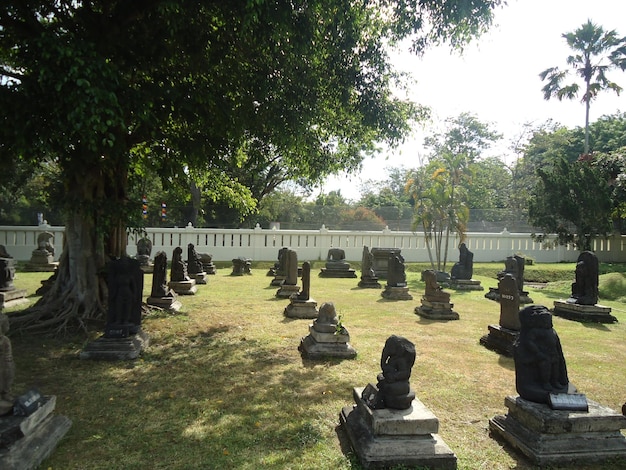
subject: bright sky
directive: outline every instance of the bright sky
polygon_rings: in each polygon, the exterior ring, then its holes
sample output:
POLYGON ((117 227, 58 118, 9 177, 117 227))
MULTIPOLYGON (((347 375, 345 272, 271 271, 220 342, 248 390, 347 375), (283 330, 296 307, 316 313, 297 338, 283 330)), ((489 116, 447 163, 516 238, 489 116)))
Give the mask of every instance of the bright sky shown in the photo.
MULTIPOLYGON (((387 167, 418 167, 418 155, 425 153, 422 146, 423 138, 437 124, 449 117, 454 117, 463 112, 473 113, 480 121, 489 123, 505 137, 496 152, 502 154, 521 132, 524 123, 540 124, 550 119, 569 127, 584 126, 584 105, 577 100, 568 101, 544 100, 541 90, 543 83, 537 74, 551 66, 566 68, 565 59, 571 52, 561 34, 575 30, 589 19, 607 30, 615 29, 619 35, 626 35, 626 2, 622 0, 508 0, 508 5, 496 11, 495 22, 490 31, 466 48, 462 56, 443 47, 427 51, 422 59, 407 52, 394 56, 394 62, 400 70, 410 71, 417 83, 412 86, 410 97, 416 102, 431 107, 434 120, 423 129, 416 129, 415 135, 400 148, 364 162, 363 171, 358 175, 329 179, 322 189, 326 192, 339 189, 344 197, 355 200, 359 198, 362 181, 385 179, 387 167)), ((595 121, 601 116, 626 110, 626 91, 619 96, 610 91, 605 91, 592 103, 590 121, 595 121)), ((616 69, 607 76, 626 90, 626 73, 616 69)))

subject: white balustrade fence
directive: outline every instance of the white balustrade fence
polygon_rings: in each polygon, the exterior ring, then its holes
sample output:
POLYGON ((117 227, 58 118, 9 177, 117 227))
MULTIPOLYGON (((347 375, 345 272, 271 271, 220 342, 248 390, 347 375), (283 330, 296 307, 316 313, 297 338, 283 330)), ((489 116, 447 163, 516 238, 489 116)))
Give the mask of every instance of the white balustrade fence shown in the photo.
MULTIPOLYGON (((237 257, 245 257, 257 261, 277 261, 279 248, 289 247, 297 251, 300 260, 325 260, 329 247, 344 248, 348 261, 361 261, 363 247, 400 248, 406 262, 425 262, 429 261, 424 235, 420 233, 392 231, 388 229, 380 231, 346 231, 328 230, 323 226, 318 230, 281 230, 256 228, 252 229, 212 229, 188 227, 183 228, 147 228, 146 233, 153 244, 152 256, 163 250, 170 260, 175 247, 181 246, 185 259, 187 244, 193 243, 198 253, 211 253, 215 261, 228 261, 237 257)), ((533 241, 528 233, 510 233, 506 231, 499 233, 468 233, 466 239, 467 248, 473 252, 475 262, 498 262, 513 254, 518 254, 531 258, 540 263, 557 262, 574 262, 580 253, 572 246, 560 246, 548 249, 533 241)), ((4 245, 8 253, 18 261, 28 261, 37 245, 37 236, 45 230, 54 234, 55 258, 60 257, 64 227, 41 226, 0 226, 0 245, 4 245)), ((607 239, 599 239, 594 242, 593 250, 602 262, 626 262, 626 236, 615 235, 607 239)), ((451 265, 458 260, 458 237, 451 237, 449 243, 448 261, 451 265)), ((133 257, 136 253, 135 247, 138 237, 130 234, 127 253, 133 257)))

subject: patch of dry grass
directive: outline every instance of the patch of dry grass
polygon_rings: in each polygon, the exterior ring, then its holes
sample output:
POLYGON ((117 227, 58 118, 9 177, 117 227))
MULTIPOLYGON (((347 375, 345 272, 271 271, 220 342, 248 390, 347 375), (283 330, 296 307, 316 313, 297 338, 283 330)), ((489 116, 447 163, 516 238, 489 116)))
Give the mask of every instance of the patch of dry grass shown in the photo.
MULTIPOLYGON (((77 356, 87 340, 83 337, 56 339, 34 336, 12 338, 17 370, 15 392, 36 386, 44 393, 57 395, 57 412, 71 418, 74 424, 53 455, 41 467, 47 469, 202 469, 209 468, 258 469, 359 469, 354 456, 345 448, 345 438, 338 426, 340 408, 353 404, 352 389, 376 380, 383 343, 391 334, 403 335, 415 343, 418 355, 410 382, 418 397, 440 419, 440 434, 457 456, 460 469, 530 469, 534 466, 488 435, 488 419, 505 412, 504 397, 515 393, 513 361, 479 346, 479 338, 487 333, 487 324, 498 322, 500 305, 483 297, 484 292, 451 293, 460 321, 439 322, 424 320, 413 313, 424 290, 419 273, 406 269, 413 301, 387 301, 380 296, 380 290, 358 289, 358 279, 312 278, 311 294, 319 303, 333 301, 359 354, 355 360, 303 361, 297 349, 301 338, 307 334, 310 321, 285 318, 282 311, 289 301, 276 299, 265 269, 253 267, 253 276, 231 277, 229 268, 220 269, 195 296, 181 297, 184 309, 176 315, 155 311, 144 319, 143 327, 152 341, 140 360, 120 363, 81 361, 77 356)), ((619 410, 626 399, 626 314, 622 303, 600 300, 612 308, 620 323, 609 325, 582 324, 555 317, 554 323, 564 349, 571 381, 590 399, 619 410)), ((528 288, 534 301, 551 307, 553 300, 567 296, 568 285, 545 289, 528 288)), ((34 292, 45 273, 18 273, 15 286, 34 292)), ((623 468, 624 462, 611 466, 578 466, 591 470, 623 468)), ((485 289, 496 286, 494 278, 478 277, 485 289)), ((149 294, 151 279, 146 275, 145 295, 149 294)))

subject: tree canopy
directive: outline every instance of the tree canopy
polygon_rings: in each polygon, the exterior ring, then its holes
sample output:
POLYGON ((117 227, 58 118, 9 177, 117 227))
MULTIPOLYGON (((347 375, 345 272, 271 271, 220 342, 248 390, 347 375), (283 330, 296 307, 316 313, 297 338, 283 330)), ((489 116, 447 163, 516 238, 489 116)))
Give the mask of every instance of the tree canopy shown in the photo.
POLYGON ((129 192, 149 167, 170 184, 193 177, 207 194, 225 199, 245 213, 254 209, 253 185, 241 175, 269 171, 273 163, 290 177, 313 181, 340 169, 356 169, 364 155, 375 150, 377 143, 397 144, 409 130, 411 119, 420 116, 418 106, 395 98, 391 90, 402 84, 388 62, 387 46, 392 42, 412 35, 416 51, 448 39, 456 47, 488 28, 499 0, 404 2, 384 0, 357 4, 343 0, 284 1, 280 0, 217 1, 167 0, 96 0, 88 2, 69 0, 7 0, 0 12, 0 92, 3 106, 0 112, 0 153, 12 170, 51 162, 58 166, 66 233, 56 284, 28 314, 12 320, 17 326, 79 323, 102 316, 106 290, 101 270, 109 258, 125 255, 126 230, 131 214, 138 214, 140 201, 130 201, 129 192))

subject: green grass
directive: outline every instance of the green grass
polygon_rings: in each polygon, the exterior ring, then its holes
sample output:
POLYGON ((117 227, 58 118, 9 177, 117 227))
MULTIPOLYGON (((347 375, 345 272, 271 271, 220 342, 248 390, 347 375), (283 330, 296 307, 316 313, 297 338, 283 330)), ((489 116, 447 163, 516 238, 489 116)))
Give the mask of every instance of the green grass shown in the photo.
MULTIPOLYGON (((146 316, 142 325, 152 341, 140 360, 125 362, 98 362, 77 359, 83 346, 100 333, 63 339, 12 335, 16 370, 15 393, 37 386, 43 393, 57 395, 57 413, 68 416, 74 424, 53 455, 42 464, 43 469, 268 469, 360 469, 338 424, 341 407, 353 405, 352 389, 376 381, 382 348, 387 337, 395 333, 414 341, 418 355, 410 382, 420 400, 440 419, 440 435, 457 456, 460 469, 528 469, 535 468, 515 452, 489 436, 488 419, 505 412, 504 397, 515 393, 513 361, 479 346, 479 338, 488 332, 487 324, 499 322, 499 304, 484 298, 484 292, 450 292, 460 320, 447 322, 428 321, 413 314, 425 287, 420 280, 421 265, 407 265, 407 278, 414 301, 388 301, 381 298, 380 290, 358 289, 358 279, 331 279, 312 276, 311 296, 319 303, 333 301, 358 353, 356 360, 303 361, 297 349, 301 338, 307 334, 310 321, 285 318, 282 311, 289 301, 277 299, 266 273, 270 263, 254 264, 252 276, 230 277, 230 267, 222 267, 194 296, 180 297, 184 309, 175 315, 157 311, 146 316)), ((618 411, 626 399, 626 310, 622 301, 626 295, 623 270, 619 265, 614 273, 601 275, 601 304, 612 307, 617 324, 585 324, 554 317, 554 324, 562 342, 571 381, 589 398, 618 411)), ((541 289, 527 287, 533 301, 551 307, 553 300, 569 296, 571 280, 552 283, 541 289)), ((15 286, 33 293, 47 273, 18 273, 15 286)), ((496 280, 482 272, 499 272, 501 264, 479 265, 474 270, 485 289, 497 286, 496 280)), ((624 461, 608 465, 576 465, 576 469, 624 469, 624 461)), ((544 271, 568 271, 573 279, 574 265, 538 265, 544 271)), ((151 276, 146 276, 145 295, 149 295, 151 276)), ((324 263, 314 263, 314 274, 324 263)))

